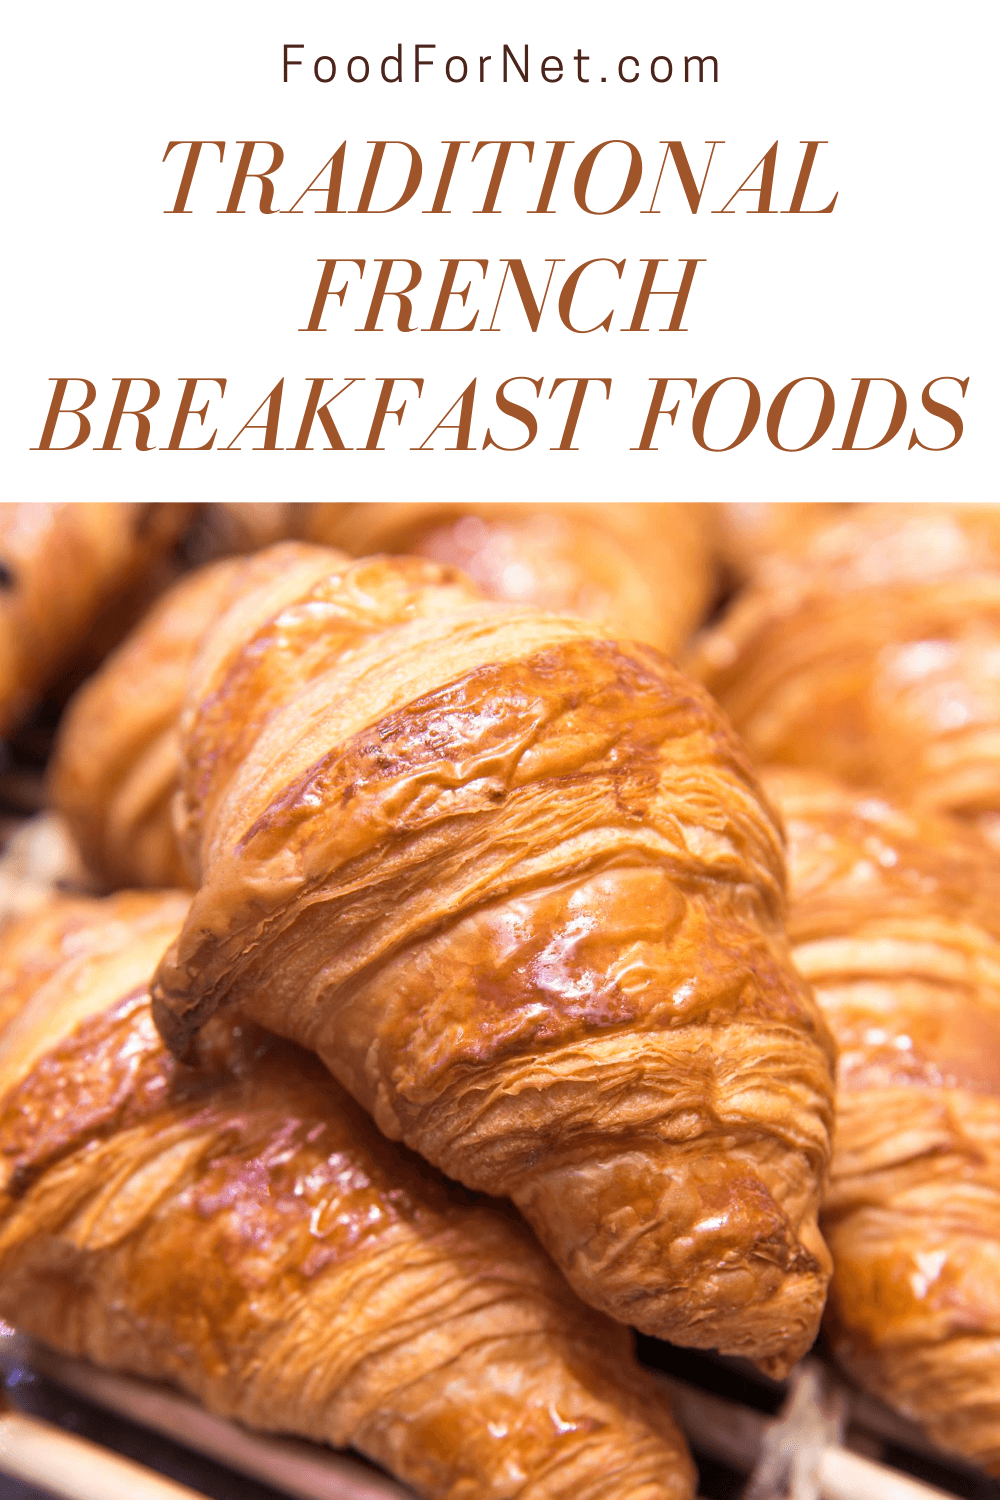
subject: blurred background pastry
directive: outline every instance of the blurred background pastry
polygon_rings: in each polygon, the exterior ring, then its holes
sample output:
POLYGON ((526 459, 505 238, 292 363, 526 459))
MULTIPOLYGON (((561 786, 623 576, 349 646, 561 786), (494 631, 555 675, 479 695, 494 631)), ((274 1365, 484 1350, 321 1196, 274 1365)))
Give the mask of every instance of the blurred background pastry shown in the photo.
POLYGON ((835 1263, 825 1325, 834 1353, 860 1385, 921 1426, 937 1444, 1000 1474, 1000 872, 995 854, 978 835, 939 815, 903 810, 871 791, 853 789, 817 773, 779 769, 765 775, 765 785, 783 813, 789 837, 790 929, 795 963, 812 985, 839 1046, 835 1150, 821 1220, 835 1263))
POLYGON ((757 762, 819 767, 856 784, 882 787, 906 803, 976 821, 990 837, 1000 836, 1000 506, 873 505, 854 508, 834 525, 813 528, 802 544, 780 556, 734 601, 722 619, 696 646, 689 664, 723 706, 757 762))
POLYGON ((571 611, 610 626, 624 638, 642 640, 674 656, 706 614, 717 590, 710 506, 670 503, 459 504, 446 503, 316 504, 306 506, 301 535, 359 556, 381 553, 418 555, 458 567, 490 598, 535 604, 559 612, 571 611))

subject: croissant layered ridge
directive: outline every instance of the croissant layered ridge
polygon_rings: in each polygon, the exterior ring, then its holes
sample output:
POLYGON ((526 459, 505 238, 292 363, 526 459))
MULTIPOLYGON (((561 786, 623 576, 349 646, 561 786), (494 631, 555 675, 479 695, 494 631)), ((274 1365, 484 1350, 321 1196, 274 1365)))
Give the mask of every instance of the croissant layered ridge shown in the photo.
POLYGON ((808 540, 775 559, 695 648, 690 667, 720 701, 759 763, 771 762, 818 768, 858 785, 876 786, 917 807, 964 817, 1000 841, 1000 505, 862 505, 834 524, 814 528, 808 540))
POLYGON ((144 972, 184 917, 186 897, 132 892, 102 900, 62 900, 3 935, 0 1024, 0 1313, 65 1353, 178 1384, 218 1413, 251 1425, 357 1448, 432 1500, 693 1500, 694 1470, 659 1387, 634 1364, 626 1332, 580 1304, 513 1212, 473 1202, 416 1157, 387 1142, 314 1058, 282 1041, 245 1031, 218 1042, 215 1071, 196 1072, 176 1063, 155 1033, 144 972))
POLYGON ((462 569, 489 597, 576 613, 673 654, 684 645, 710 606, 717 587, 711 508, 697 503, 562 503, 558 504, 411 502, 403 503, 322 503, 303 506, 302 533, 312 540, 335 545, 355 555, 383 553, 420 555, 462 569))
POLYGON ((342 567, 307 590, 246 594, 210 630, 193 674, 182 726, 181 823, 202 883, 180 935, 154 980, 155 1020, 178 1057, 196 1058, 202 1029, 217 1015, 248 1018, 313 1050, 385 1131, 470 1188, 514 1199, 583 1300, 647 1331, 680 1342, 746 1354, 781 1370, 812 1342, 829 1266, 814 1218, 829 1152, 831 1043, 808 990, 792 970, 784 935, 781 835, 735 738, 709 699, 651 648, 616 641, 582 621, 488 601, 452 570, 421 560, 375 558, 342 567))
POLYGON ((835 1262, 826 1324, 834 1352, 861 1384, 923 1427, 938 1444, 1000 1474, 1000 920, 996 853, 975 833, 943 817, 900 809, 874 793, 855 790, 818 774, 789 769, 765 773, 765 784, 784 814, 789 837, 790 931, 796 964, 811 981, 840 1048, 834 1157, 821 1220, 835 1262))

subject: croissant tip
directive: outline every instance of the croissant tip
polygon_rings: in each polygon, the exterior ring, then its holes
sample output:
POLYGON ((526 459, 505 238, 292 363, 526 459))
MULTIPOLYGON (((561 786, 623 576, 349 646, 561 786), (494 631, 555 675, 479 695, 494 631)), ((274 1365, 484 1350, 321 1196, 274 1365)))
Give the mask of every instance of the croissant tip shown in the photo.
POLYGON ((193 1021, 187 1021, 174 1011, 154 985, 151 994, 151 1014, 158 1033, 171 1053, 179 1062, 190 1065, 196 1061, 196 1044, 197 1028, 193 1021))

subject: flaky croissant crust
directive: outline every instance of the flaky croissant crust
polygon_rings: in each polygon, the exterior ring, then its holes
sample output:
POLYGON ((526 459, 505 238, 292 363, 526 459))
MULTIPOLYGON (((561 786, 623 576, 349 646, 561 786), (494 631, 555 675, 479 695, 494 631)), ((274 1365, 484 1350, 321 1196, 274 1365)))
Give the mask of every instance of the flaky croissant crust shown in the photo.
POLYGON ((814 1224, 817 1193, 828 1155, 830 1040, 784 949, 781 838, 738 745, 709 700, 649 648, 611 641, 583 622, 486 602, 460 577, 424 561, 369 559, 299 588, 247 594, 212 628, 196 667, 183 726, 182 827, 203 881, 181 936, 161 965, 154 989, 156 1022, 179 1056, 193 1056, 199 1029, 220 1009, 244 1015, 315 1050, 383 1128, 471 1187, 514 1198, 584 1299, 651 1332, 784 1364, 811 1343, 829 1264, 814 1224))
POLYGON ((764 782, 785 815, 789 838, 790 930, 796 963, 812 984, 840 1046, 835 1151, 821 1221, 835 1260, 827 1322, 835 1352, 860 1381, 896 1409, 921 1423, 939 1444, 1000 1473, 1000 913, 997 856, 975 833, 935 815, 902 811, 873 793, 857 792, 812 773, 768 771, 764 782))
POLYGON ((71 1353, 186 1387, 214 1410, 258 1426, 359 1448, 432 1500, 691 1500, 693 1471, 663 1398, 629 1358, 627 1334, 580 1305, 513 1215, 470 1202, 420 1161, 386 1142, 313 1058, 283 1043, 246 1037, 215 1061, 222 1071, 197 1073, 176 1064, 156 1035, 141 974, 151 955, 176 930, 187 902, 175 895, 123 895, 103 901, 61 901, 4 936, 0 1020, 0 1311, 23 1329, 71 1353))

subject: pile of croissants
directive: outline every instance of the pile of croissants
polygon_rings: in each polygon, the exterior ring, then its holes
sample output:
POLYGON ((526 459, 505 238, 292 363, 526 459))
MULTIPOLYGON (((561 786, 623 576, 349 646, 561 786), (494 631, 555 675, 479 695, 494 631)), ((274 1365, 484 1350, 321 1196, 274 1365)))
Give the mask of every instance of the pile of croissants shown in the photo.
POLYGON ((44 787, 77 861, 0 925, 0 1317, 62 1352, 180 1386, 220 1415, 360 1451, 428 1500, 692 1500, 697 1476, 660 1383, 634 1361, 630 1328, 685 1347, 742 1357, 781 1379, 818 1337, 853 1381, 917 1424, 938 1448, 1000 1475, 1000 507, 947 505, 24 504, 0 506, 0 729, 9 759, 40 705, 59 715, 44 787))

